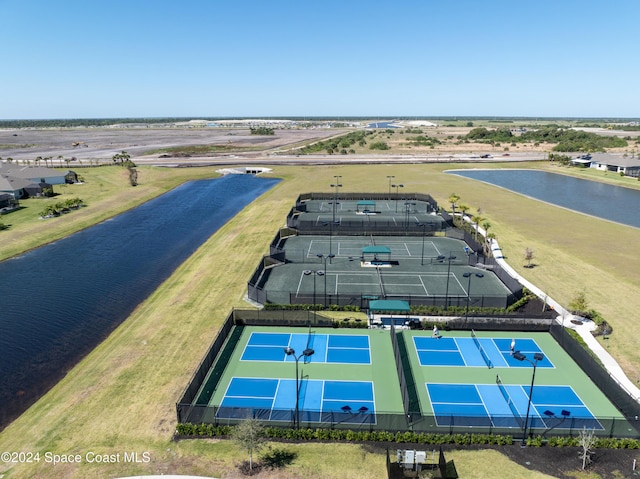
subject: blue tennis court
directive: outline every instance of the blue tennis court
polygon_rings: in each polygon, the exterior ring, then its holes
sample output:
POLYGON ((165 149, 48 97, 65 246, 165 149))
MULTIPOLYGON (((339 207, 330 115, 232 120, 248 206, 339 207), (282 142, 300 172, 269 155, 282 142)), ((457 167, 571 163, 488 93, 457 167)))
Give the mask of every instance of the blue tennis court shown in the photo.
MULTIPOLYGON (((530 385, 506 385, 499 382, 495 384, 459 384, 425 383, 438 426, 473 426, 515 428, 523 428, 529 401, 530 385)), ((584 403, 570 386, 551 386, 539 385, 533 389, 529 414, 529 427, 539 429, 571 429, 584 427, 602 430, 603 426, 591 413, 584 403)))
MULTIPOLYGON (((531 367, 531 364, 525 361, 519 361, 512 356, 510 345, 512 339, 502 338, 440 337, 413 336, 414 344, 421 366, 448 366, 471 367, 531 367)), ((518 338, 514 349, 532 358, 535 353, 543 352, 537 344, 533 338, 518 338)), ((540 368, 555 368, 546 356, 536 364, 540 368)))
POLYGON ((314 355, 304 358, 306 363, 325 363, 360 364, 367 365, 371 364, 369 335, 316 334, 312 332, 309 334, 252 332, 246 345, 241 358, 242 361, 295 361, 294 357, 286 355, 285 348, 289 347, 300 353, 306 349, 310 348, 314 350, 314 355))
MULTIPOLYGON (((303 380, 300 384, 300 395, 299 404, 300 420, 305 422, 362 423, 375 424, 375 407, 373 383, 369 381, 303 380)), ((296 403, 296 379, 254 378, 233 377, 230 382, 216 415, 220 418, 243 418, 249 416, 264 420, 277 421, 292 421, 296 403)))

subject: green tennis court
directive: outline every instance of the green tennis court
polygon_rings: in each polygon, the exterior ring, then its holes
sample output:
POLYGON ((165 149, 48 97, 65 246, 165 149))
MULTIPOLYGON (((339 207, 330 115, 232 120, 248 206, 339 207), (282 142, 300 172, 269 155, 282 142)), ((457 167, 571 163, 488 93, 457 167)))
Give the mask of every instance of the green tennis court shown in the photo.
POLYGON ((411 298, 412 302, 420 301, 427 302, 446 301, 451 304, 477 306, 492 306, 505 307, 511 292, 491 270, 476 266, 467 246, 463 241, 444 237, 334 237, 303 235, 287 238, 283 245, 287 261, 271 268, 263 283, 269 302, 278 303, 340 304, 345 303, 358 304, 362 296, 391 299, 411 298))

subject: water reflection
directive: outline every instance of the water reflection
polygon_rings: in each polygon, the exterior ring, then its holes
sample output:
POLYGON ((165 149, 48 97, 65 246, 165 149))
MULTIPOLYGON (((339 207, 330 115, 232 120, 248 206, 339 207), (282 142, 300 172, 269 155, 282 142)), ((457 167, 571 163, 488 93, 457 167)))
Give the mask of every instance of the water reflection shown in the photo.
POLYGON ((482 181, 494 185, 544 201, 576 211, 623 224, 640 228, 640 211, 637 207, 640 203, 640 190, 631 189, 544 171, 502 169, 504 170, 455 170, 448 173, 482 181))
POLYGON ((105 222, 61 240, 0 264, 0 276, 3 286, 0 298, 0 400, 1 404, 0 425, 5 425, 60 379, 65 371, 91 350, 119 324, 187 258, 218 229, 246 205, 275 184, 279 180, 259 178, 249 175, 230 175, 219 179, 196 181, 185 184, 158 198, 105 222))

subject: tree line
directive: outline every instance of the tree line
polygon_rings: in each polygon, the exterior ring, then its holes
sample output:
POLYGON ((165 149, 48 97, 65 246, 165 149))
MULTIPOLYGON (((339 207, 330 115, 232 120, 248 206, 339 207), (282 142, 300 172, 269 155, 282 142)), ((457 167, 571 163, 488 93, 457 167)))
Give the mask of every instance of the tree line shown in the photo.
POLYGON ((603 151, 607 148, 628 147, 627 141, 621 138, 613 136, 603 136, 590 132, 562 128, 551 126, 525 132, 517 136, 508 128, 487 129, 483 127, 475 128, 461 139, 482 143, 496 144, 507 143, 556 143, 552 150, 559 152, 588 151, 603 151))

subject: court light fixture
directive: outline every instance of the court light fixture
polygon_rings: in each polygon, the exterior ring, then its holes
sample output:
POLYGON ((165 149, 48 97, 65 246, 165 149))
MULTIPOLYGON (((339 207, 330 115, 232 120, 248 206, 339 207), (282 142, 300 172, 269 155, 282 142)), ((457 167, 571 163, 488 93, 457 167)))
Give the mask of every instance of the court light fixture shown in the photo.
POLYGON ((448 298, 449 282, 450 270, 451 266, 451 262, 456 259, 456 256, 455 256, 450 253, 448 257, 447 257, 443 255, 439 255, 437 258, 438 262, 444 262, 445 260, 448 262, 447 277, 446 283, 445 300, 445 309, 448 310, 449 304, 448 298))
POLYGON ((470 301, 470 293, 471 279, 474 275, 479 279, 484 277, 484 274, 479 272, 473 273, 469 272, 465 272, 464 274, 463 272, 463 277, 468 278, 467 295, 467 302, 465 314, 465 324, 467 323, 468 317, 470 301))
POLYGON ((403 188, 405 186, 402 184, 394 184, 390 186, 397 188, 396 189, 395 207, 395 211, 397 214, 398 210, 398 204, 399 188, 403 188))
POLYGON ((317 307, 316 294, 316 277, 318 276, 322 276, 325 274, 321 271, 313 270, 304 270, 303 273, 306 276, 313 275, 313 310, 315 311, 317 307))
POLYGON ((328 258, 330 260, 336 256, 333 254, 327 254, 329 255, 319 253, 315 255, 324 262, 324 269, 321 273, 319 270, 316 274, 324 276, 324 309, 327 309, 327 280, 326 276, 327 260, 328 258))
POLYGON ((421 223, 417 221, 416 222, 416 227, 422 227, 423 231, 422 232, 422 239, 421 260, 421 266, 424 265, 424 248, 425 242, 426 226, 428 226, 424 223, 421 223))
POLYGON ((525 418, 522 442, 521 445, 522 447, 526 447, 527 432, 529 420, 529 416, 533 390, 534 386, 535 376, 537 364, 540 361, 544 359, 544 355, 539 352, 534 353, 533 357, 533 361, 519 351, 515 351, 513 355, 514 358, 519 361, 527 361, 532 364, 533 368, 532 379, 529 394, 527 410, 525 418))
POLYGON ((295 416, 294 420, 295 422, 295 427, 299 430, 299 404, 300 388, 299 365, 299 359, 303 357, 309 357, 313 355, 315 351, 311 348, 305 349, 300 355, 296 355, 295 350, 290 347, 285 347, 284 351, 287 356, 291 356, 295 359, 295 363, 296 385, 296 393, 295 416))

